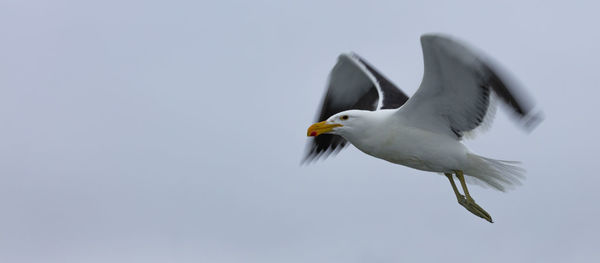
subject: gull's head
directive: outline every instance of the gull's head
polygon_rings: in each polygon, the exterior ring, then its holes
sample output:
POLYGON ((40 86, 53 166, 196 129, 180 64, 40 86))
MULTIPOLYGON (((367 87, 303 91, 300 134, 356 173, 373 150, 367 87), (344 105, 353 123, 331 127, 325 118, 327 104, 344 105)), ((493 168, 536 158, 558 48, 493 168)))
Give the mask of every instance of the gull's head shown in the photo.
POLYGON ((343 135, 362 126, 366 120, 365 116, 367 116, 372 111, 352 110, 348 110, 336 114, 330 117, 326 120, 321 122, 316 123, 310 126, 307 131, 307 136, 311 137, 315 137, 324 134, 330 134, 343 135))

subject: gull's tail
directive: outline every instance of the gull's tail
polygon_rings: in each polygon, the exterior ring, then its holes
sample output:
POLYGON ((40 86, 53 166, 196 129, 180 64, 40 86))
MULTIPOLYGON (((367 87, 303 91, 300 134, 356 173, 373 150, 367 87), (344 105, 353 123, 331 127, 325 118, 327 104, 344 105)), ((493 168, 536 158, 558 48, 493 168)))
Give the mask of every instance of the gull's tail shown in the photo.
POLYGON ((467 180, 473 183, 494 188, 501 191, 505 191, 521 184, 521 180, 524 179, 525 170, 518 166, 519 162, 498 160, 488 158, 477 155, 468 152, 467 156, 470 164, 468 169, 465 169, 463 172, 468 175, 467 180))

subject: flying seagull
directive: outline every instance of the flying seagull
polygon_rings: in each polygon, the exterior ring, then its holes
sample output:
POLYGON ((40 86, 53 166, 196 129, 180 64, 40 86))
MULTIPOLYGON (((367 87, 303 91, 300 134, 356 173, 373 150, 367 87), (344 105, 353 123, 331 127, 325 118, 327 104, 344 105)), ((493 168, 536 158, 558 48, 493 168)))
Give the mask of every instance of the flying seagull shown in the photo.
POLYGON ((493 98, 497 97, 510 109, 520 125, 531 130, 541 121, 540 112, 534 112, 533 104, 525 92, 482 55, 466 45, 448 36, 436 34, 428 34, 421 37, 424 61, 424 74, 419 90, 410 98, 356 53, 341 54, 330 74, 326 93, 316 123, 308 127, 307 136, 312 137, 308 144, 305 162, 325 157, 340 150, 350 143, 366 154, 394 163, 420 170, 444 174, 448 179, 460 205, 481 218, 493 223, 490 214, 479 206, 470 195, 465 180, 465 176, 471 182, 478 182, 501 191, 519 183, 525 171, 514 162, 491 159, 473 153, 461 143, 462 138, 486 124, 496 110, 493 98), (459 180, 464 194, 459 193, 453 175, 459 180))

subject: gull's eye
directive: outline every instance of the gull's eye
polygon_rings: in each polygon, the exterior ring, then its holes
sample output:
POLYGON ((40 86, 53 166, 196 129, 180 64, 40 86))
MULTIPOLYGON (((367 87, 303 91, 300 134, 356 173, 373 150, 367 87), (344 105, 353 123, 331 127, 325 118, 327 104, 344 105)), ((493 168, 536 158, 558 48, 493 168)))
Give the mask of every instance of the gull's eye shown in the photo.
POLYGON ((342 120, 347 120, 349 118, 348 115, 344 115, 339 118, 342 120))

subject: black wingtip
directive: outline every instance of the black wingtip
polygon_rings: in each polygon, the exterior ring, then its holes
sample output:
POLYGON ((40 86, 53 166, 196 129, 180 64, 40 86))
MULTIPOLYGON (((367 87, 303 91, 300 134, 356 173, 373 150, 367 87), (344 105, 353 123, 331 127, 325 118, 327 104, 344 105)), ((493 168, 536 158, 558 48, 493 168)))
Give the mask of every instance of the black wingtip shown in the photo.
POLYGON ((544 119, 544 115, 536 106, 531 96, 514 77, 506 72, 501 66, 487 58, 484 64, 482 62, 484 76, 486 77, 486 81, 491 87, 496 95, 511 109, 514 114, 513 116, 521 126, 528 132, 533 131, 544 119))

